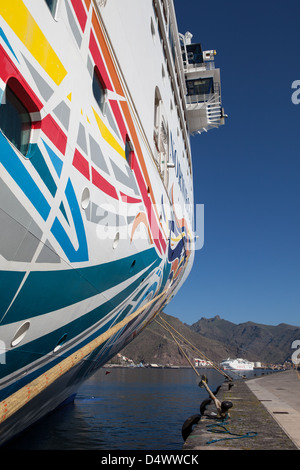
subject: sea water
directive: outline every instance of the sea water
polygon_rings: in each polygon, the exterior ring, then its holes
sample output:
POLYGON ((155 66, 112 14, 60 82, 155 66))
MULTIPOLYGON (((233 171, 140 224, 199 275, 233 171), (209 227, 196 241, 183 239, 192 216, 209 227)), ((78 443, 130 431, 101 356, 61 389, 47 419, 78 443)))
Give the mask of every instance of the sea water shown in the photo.
MULTIPOLYGON (((74 402, 56 410, 4 447, 11 449, 47 450, 181 450, 184 443, 181 432, 183 423, 192 415, 199 414, 201 402, 208 397, 206 390, 198 386, 199 378, 192 368, 171 369, 147 368, 104 368, 99 370, 80 387, 74 402)), ((197 370, 200 375, 204 374, 212 391, 224 382, 224 376, 212 369, 197 370)), ((243 373, 248 377, 259 375, 259 370, 243 373)))

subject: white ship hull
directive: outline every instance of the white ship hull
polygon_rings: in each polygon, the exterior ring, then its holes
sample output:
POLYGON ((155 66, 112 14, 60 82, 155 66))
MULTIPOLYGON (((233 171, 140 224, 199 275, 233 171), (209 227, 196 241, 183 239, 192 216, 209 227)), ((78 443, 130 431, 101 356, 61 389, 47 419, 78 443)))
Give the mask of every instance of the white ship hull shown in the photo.
POLYGON ((253 370, 254 366, 253 362, 250 362, 243 359, 239 359, 233 360, 228 359, 228 360, 221 362, 220 366, 221 364, 222 369, 227 370, 246 371, 253 370))
MULTIPOLYGON (((9 0, 0 3, 0 225, 0 445, 39 419, 75 393, 81 381, 103 365, 137 335, 173 297, 190 272, 194 257, 194 211, 192 166, 185 96, 185 76, 173 4, 170 0, 155 2, 155 8, 150 0, 115 1, 75 0, 9 0)), ((202 118, 200 128, 224 123, 202 118)))

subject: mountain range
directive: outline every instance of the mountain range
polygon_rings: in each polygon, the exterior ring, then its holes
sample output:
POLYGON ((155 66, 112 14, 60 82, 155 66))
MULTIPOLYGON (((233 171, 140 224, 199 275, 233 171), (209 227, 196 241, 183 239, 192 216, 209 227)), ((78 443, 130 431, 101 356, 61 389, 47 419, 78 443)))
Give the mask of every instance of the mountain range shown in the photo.
MULTIPOLYGON (((151 323, 128 345, 120 353, 136 363, 154 363, 164 365, 170 364, 182 366, 189 365, 185 355, 192 360, 196 357, 200 358, 205 357, 218 363, 225 359, 241 357, 251 361, 257 361, 266 364, 281 364, 290 359, 294 351, 291 346, 294 340, 300 340, 300 327, 290 325, 283 323, 276 326, 249 322, 236 324, 223 319, 217 315, 212 318, 203 318, 191 325, 183 324, 178 318, 162 313, 151 323), (175 334, 175 330, 179 333, 175 336, 182 340, 179 347, 170 333, 175 334), (196 349, 192 350, 189 345, 192 344, 196 349), (169 331, 164 328, 168 327, 169 331)), ((115 356, 111 362, 116 362, 115 356)))

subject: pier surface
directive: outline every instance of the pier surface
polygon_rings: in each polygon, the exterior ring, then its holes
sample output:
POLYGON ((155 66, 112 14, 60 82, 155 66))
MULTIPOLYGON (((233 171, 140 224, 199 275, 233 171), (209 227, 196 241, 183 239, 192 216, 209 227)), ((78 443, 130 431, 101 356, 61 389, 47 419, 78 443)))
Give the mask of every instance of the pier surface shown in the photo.
POLYGON ((216 409, 214 403, 209 404, 200 420, 195 426, 183 445, 183 450, 300 450, 300 374, 293 370, 288 370, 247 380, 240 379, 233 382, 234 386, 230 387, 226 381, 217 392, 217 398, 221 401, 232 401, 233 407, 229 410, 230 418, 223 422, 215 417, 216 409))

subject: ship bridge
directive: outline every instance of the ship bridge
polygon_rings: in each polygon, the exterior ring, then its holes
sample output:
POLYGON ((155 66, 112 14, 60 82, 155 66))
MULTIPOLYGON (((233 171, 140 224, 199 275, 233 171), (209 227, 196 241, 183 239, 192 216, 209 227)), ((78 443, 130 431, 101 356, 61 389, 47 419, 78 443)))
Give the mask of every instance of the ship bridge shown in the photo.
POLYGON ((191 44, 192 34, 188 32, 184 35, 180 35, 182 55, 186 84, 186 113, 189 131, 192 134, 200 133, 219 126, 225 124, 225 116, 221 103, 221 94, 220 69, 215 68, 214 58, 216 53, 214 50, 202 51, 201 44, 191 44))

